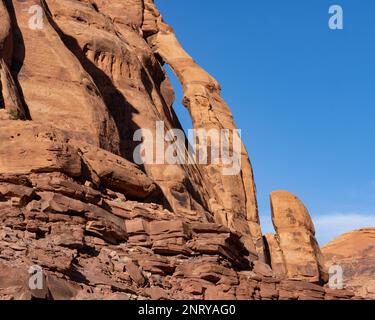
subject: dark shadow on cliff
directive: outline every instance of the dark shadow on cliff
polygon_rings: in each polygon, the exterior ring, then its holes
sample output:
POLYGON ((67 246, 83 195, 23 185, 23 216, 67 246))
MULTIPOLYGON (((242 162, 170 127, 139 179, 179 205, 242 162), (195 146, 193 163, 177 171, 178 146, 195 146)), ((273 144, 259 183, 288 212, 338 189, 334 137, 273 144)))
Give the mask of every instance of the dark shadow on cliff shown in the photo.
MULTIPOLYGON (((142 129, 132 120, 133 114, 139 113, 126 99, 113 83, 112 79, 102 70, 96 66, 93 62, 86 57, 86 53, 88 49, 86 46, 82 49, 75 38, 64 33, 55 22, 46 2, 42 1, 48 21, 58 34, 65 45, 75 56, 79 61, 86 72, 90 75, 98 90, 111 116, 115 122, 120 138, 120 155, 129 161, 134 163, 133 152, 140 142, 134 141, 133 137, 135 130, 142 129)), ((171 206, 163 194, 159 186, 157 186, 158 190, 157 189, 154 195, 143 201, 148 202, 162 203, 164 207, 171 210, 171 206)), ((145 168, 141 164, 140 169, 145 172, 145 168)))
POLYGON ((31 120, 31 116, 26 102, 24 97, 22 88, 19 83, 18 78, 20 72, 24 62, 25 56, 25 48, 24 41, 21 30, 20 30, 12 1, 4 1, 11 19, 11 21, 13 44, 12 63, 10 69, 15 85, 17 89, 20 100, 22 104, 25 120, 31 120))
POLYGON ((120 136, 120 150, 121 156, 130 161, 133 162, 133 151, 139 142, 133 142, 133 135, 136 130, 140 129, 132 120, 132 115, 138 112, 125 98, 121 92, 116 87, 106 73, 99 68, 85 56, 88 49, 86 46, 82 49, 76 39, 73 37, 64 33, 55 22, 49 9, 47 4, 43 1, 45 7, 47 19, 50 24, 58 34, 65 45, 74 55, 79 61, 84 69, 90 75, 98 90, 109 112, 115 123, 120 136))

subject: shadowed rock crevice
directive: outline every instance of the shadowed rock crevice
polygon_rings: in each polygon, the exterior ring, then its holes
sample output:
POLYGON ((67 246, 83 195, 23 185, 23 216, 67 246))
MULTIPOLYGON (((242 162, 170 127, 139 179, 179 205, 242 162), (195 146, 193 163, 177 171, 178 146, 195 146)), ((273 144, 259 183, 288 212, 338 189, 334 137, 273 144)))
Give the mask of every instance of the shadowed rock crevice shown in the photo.
MULTIPOLYGON (((18 81, 19 72, 22 66, 25 55, 25 48, 22 34, 18 26, 18 23, 16 18, 12 1, 5 1, 5 4, 1 3, 0 6, 4 10, 6 9, 10 19, 10 23, 11 31, 6 42, 2 45, 5 55, 1 54, 0 58, 5 60, 1 64, 1 85, 0 101, 2 97, 2 104, 6 109, 3 90, 8 89, 7 96, 11 101, 10 109, 13 113, 13 117, 17 116, 23 120, 31 120, 30 113, 26 102, 24 98, 22 88, 18 81)), ((7 18, 1 17, 5 27, 6 23, 3 21, 7 18)))
POLYGON ((133 113, 137 112, 125 98, 117 89, 110 78, 100 69, 86 57, 87 46, 82 50, 76 39, 64 33, 55 22, 49 9, 47 3, 43 0, 42 3, 48 20, 60 37, 66 46, 77 58, 87 73, 90 75, 94 82, 98 91, 98 95, 100 95, 104 102, 111 116, 114 120, 120 136, 120 154, 126 159, 133 162, 133 151, 135 147, 133 139, 133 133, 139 128, 131 121, 133 113))
MULTIPOLYGON (((139 128, 151 131, 155 138, 155 128, 157 121, 164 121, 166 131, 173 126, 169 120, 172 116, 171 105, 166 113, 165 99, 167 95, 159 96, 160 90, 157 84, 153 82, 145 66, 152 57, 149 47, 134 30, 132 31, 126 27, 114 25, 106 16, 100 14, 90 6, 76 2, 70 7, 66 7, 61 2, 51 0, 47 2, 56 24, 65 35, 74 36, 79 44, 77 51, 85 52, 86 58, 99 69, 104 71, 106 75, 136 111, 126 116, 131 118, 131 122, 137 124, 136 128, 127 127, 128 122, 122 124, 123 130, 132 133, 139 128), (102 25, 88 22, 88 17, 94 19, 94 15, 102 25), (139 43, 139 47, 134 48, 134 44, 128 42, 128 37, 139 43), (74 30, 83 28, 87 30, 77 36, 74 30), (76 13, 82 10, 87 16, 83 17, 76 13)), ((198 210, 206 216, 204 193, 203 187, 196 188, 199 184, 199 173, 197 168, 185 166, 167 164, 163 166, 148 163, 143 166, 146 173, 153 177, 160 187, 173 210, 185 210, 189 212, 193 210, 198 210), (175 194, 175 190, 181 190, 179 195, 175 194)), ((131 155, 136 145, 130 136, 123 139, 120 135, 120 144, 125 145, 131 155)), ((163 72, 157 61, 153 60, 157 73, 163 72)), ((117 101, 111 101, 112 106, 117 101)))
POLYGON ((68 49, 75 55, 82 65, 87 73, 91 76, 112 117, 115 121, 118 130, 120 134, 121 143, 120 148, 121 155, 127 160, 132 161, 133 159, 133 154, 132 152, 134 148, 132 140, 132 133, 139 128, 133 123, 131 123, 132 113, 137 111, 125 100, 123 95, 119 92, 108 76, 88 59, 85 54, 87 50, 87 46, 82 50, 74 37, 64 34, 54 21, 46 3, 43 1, 47 15, 51 24, 60 36, 60 37, 68 49))

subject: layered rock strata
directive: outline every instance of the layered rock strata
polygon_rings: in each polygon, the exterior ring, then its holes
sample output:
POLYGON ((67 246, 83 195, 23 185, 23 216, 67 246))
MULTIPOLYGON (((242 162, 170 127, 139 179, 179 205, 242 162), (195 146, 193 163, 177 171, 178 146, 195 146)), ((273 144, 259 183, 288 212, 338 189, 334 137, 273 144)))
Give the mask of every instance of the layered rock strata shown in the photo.
POLYGON ((0 299, 149 299, 202 299, 213 300, 222 299, 257 300, 352 299, 354 294, 346 290, 332 290, 304 281, 290 280, 276 276, 268 265, 250 257, 239 234, 222 225, 170 212, 159 205, 127 200, 123 194, 104 188, 99 191, 90 184, 83 185, 62 172, 47 172, 18 175, 1 175, 0 182, 0 299), (36 265, 43 268, 43 289, 30 289, 28 269, 36 265))

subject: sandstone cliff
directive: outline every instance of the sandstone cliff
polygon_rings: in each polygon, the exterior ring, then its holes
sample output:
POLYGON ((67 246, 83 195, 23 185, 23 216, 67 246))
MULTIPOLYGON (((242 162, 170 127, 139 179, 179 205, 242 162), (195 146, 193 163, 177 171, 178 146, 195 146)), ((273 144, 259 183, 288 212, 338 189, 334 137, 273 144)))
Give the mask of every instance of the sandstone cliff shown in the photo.
MULTIPOLYGON (((174 92, 163 65, 169 64, 180 80, 184 90, 184 103, 191 115, 195 129, 235 130, 236 126, 229 108, 220 96, 220 85, 185 52, 170 26, 165 23, 152 0, 44 0, 10 1, 0 0, 0 297, 7 299, 147 299, 349 299, 355 295, 347 290, 330 290, 322 286, 328 280, 321 253, 316 241, 314 227, 308 212, 300 200, 288 192, 280 191, 271 194, 272 213, 276 234, 262 237, 256 199, 256 191, 252 169, 245 147, 241 144, 239 154, 242 166, 239 171, 229 175, 221 174, 227 165, 213 161, 207 164, 157 163, 135 164, 133 155, 139 143, 133 138, 138 129, 147 129, 155 136, 157 132, 156 122, 164 121, 163 131, 181 127, 173 109, 174 92), (44 289, 29 288, 29 268, 36 265, 43 267, 44 289)), ((188 143, 186 137, 178 150, 188 154, 188 143)), ((211 139, 207 148, 214 150, 220 147, 211 139)), ((161 143, 169 147, 174 139, 167 139, 161 143)), ((157 145, 152 145, 153 151, 157 152, 157 145)))

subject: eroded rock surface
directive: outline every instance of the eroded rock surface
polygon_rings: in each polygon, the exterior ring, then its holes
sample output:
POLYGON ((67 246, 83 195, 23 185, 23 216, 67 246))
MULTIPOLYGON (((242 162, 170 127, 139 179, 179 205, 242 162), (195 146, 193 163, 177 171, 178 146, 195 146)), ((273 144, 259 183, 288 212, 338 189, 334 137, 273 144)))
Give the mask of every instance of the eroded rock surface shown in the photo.
MULTIPOLYGON (((171 30, 163 21, 153 3, 149 1, 75 1, 34 0, 30 1, 10 1, 1 7, 5 22, 2 34, 2 51, 4 56, 1 65, 4 70, 2 92, 9 117, 30 119, 35 124, 48 124, 77 146, 81 144, 95 146, 132 161, 137 142, 132 138, 138 129, 148 130, 156 137, 156 123, 163 121, 166 130, 181 127, 172 107, 174 96, 172 87, 160 61, 160 56, 167 64, 185 58, 169 56, 168 52, 184 52, 177 40, 171 42, 164 36, 166 30, 171 30), (30 27, 31 7, 39 8, 42 19, 37 27, 30 27)), ((240 154, 243 169, 234 174, 222 175, 223 165, 160 164, 144 163, 143 171, 153 179, 163 194, 164 205, 173 211, 182 211, 189 215, 211 216, 217 221, 240 233, 248 249, 263 259, 263 246, 257 209, 254 183, 251 166, 243 145, 240 154)), ((220 86, 189 58, 189 69, 181 78, 184 88, 191 87, 193 91, 186 92, 186 100, 196 101, 196 105, 187 105, 191 112, 195 129, 227 129, 232 130, 236 128, 230 111, 220 96, 220 86), (216 114, 201 117, 197 114, 215 109, 216 114), (204 93, 200 102, 200 93, 203 89, 204 93)), ((171 64, 178 75, 184 66, 171 64)), ((186 146, 181 145, 182 153, 187 154, 186 146)), ((21 157, 18 161, 24 161, 27 168, 27 160, 21 157)), ((172 142, 163 141, 166 148, 172 142)), ((175 40, 174 32, 167 33, 175 40)), ((210 144, 210 149, 219 147, 210 144)))
POLYGON ((104 189, 100 191, 82 184, 62 173, 34 173, 27 175, 0 176, 0 299, 7 299, 181 299, 243 299, 247 300, 306 299, 328 299, 332 298, 351 299, 354 294, 346 290, 337 290, 333 293, 321 286, 304 281, 288 280, 277 276, 268 265, 260 261, 246 249, 239 234, 222 225, 168 211, 160 205, 126 200, 123 194, 104 189), (29 268, 35 265, 42 266, 45 286, 42 290, 28 288, 29 268))

